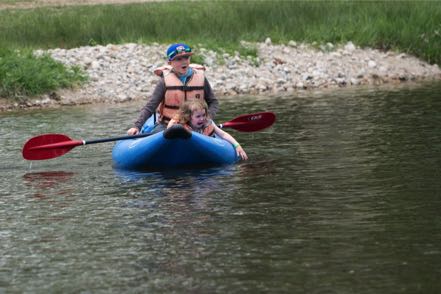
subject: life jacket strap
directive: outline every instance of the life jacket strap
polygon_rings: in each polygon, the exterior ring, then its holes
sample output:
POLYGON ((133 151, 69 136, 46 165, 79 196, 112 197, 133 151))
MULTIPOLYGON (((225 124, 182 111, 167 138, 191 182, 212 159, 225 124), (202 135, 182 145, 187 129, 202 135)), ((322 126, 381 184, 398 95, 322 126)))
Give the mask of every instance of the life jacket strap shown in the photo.
POLYGON ((185 85, 181 86, 168 86, 167 85, 166 90, 173 90, 188 91, 203 90, 204 88, 204 86, 188 86, 185 85))
POLYGON ((176 105, 172 105, 164 104, 165 109, 166 108, 173 109, 179 109, 180 107, 176 105))

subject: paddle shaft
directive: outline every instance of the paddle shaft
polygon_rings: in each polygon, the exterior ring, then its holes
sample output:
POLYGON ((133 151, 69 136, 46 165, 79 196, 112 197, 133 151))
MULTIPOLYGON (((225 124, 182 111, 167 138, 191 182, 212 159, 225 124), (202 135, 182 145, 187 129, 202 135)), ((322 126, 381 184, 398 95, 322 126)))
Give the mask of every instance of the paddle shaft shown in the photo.
POLYGON ((145 133, 136 135, 129 136, 125 136, 109 138, 92 140, 84 141, 86 140, 77 140, 65 141, 54 143, 39 145, 31 147, 28 150, 54 149, 59 148, 71 148, 82 145, 87 145, 101 143, 131 139, 135 139, 145 137, 150 135, 152 134, 148 134, 145 133))
POLYGON ((122 140, 135 139, 145 137, 152 135, 151 133, 141 133, 143 134, 131 135, 124 136, 118 137, 108 138, 91 140, 83 141, 84 143, 83 145, 93 144, 109 142, 122 140))

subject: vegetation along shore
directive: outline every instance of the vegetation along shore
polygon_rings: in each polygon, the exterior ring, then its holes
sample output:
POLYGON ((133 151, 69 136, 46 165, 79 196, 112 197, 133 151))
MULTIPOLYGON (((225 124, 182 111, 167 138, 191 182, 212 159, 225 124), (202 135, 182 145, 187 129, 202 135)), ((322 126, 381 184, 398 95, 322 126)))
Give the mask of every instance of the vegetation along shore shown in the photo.
POLYGON ((101 102, 120 102, 148 98, 157 79, 151 71, 166 62, 164 53, 169 42, 186 41, 196 50, 193 62, 204 64, 213 87, 218 95, 264 95, 295 92, 307 89, 328 88, 441 79, 441 72, 438 66, 441 56, 441 3, 433 1, 374 2, 342 1, 278 1, 276 6, 273 1, 233 1, 195 1, 189 2, 161 1, 157 2, 105 5, 60 6, 23 9, 8 8, 0 10, 0 91, 2 110, 24 107, 101 102))

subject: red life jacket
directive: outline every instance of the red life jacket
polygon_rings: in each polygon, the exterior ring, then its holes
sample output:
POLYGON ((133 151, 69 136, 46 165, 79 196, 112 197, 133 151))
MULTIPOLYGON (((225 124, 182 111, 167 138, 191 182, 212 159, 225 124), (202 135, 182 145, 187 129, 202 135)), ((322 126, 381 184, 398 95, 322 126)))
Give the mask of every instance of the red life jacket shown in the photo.
POLYGON ((189 64, 193 71, 192 75, 185 85, 181 81, 173 71, 171 66, 166 66, 155 69, 154 73, 159 76, 163 76, 165 82, 166 90, 164 99, 159 106, 157 111, 159 112, 159 121, 166 123, 172 118, 173 118, 179 108, 185 101, 193 99, 204 99, 204 88, 205 74, 204 76, 205 66, 194 64, 189 64))

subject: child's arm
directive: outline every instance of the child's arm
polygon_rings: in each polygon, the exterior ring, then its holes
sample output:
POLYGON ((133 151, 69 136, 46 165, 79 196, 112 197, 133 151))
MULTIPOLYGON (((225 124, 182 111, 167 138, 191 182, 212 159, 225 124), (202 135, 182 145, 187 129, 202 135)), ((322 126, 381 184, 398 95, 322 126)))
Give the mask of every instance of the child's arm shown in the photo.
POLYGON ((233 136, 222 130, 217 126, 213 123, 215 134, 221 138, 231 143, 235 147, 237 155, 241 157, 243 160, 247 160, 248 158, 247 154, 246 153, 241 146, 234 138, 233 136))

